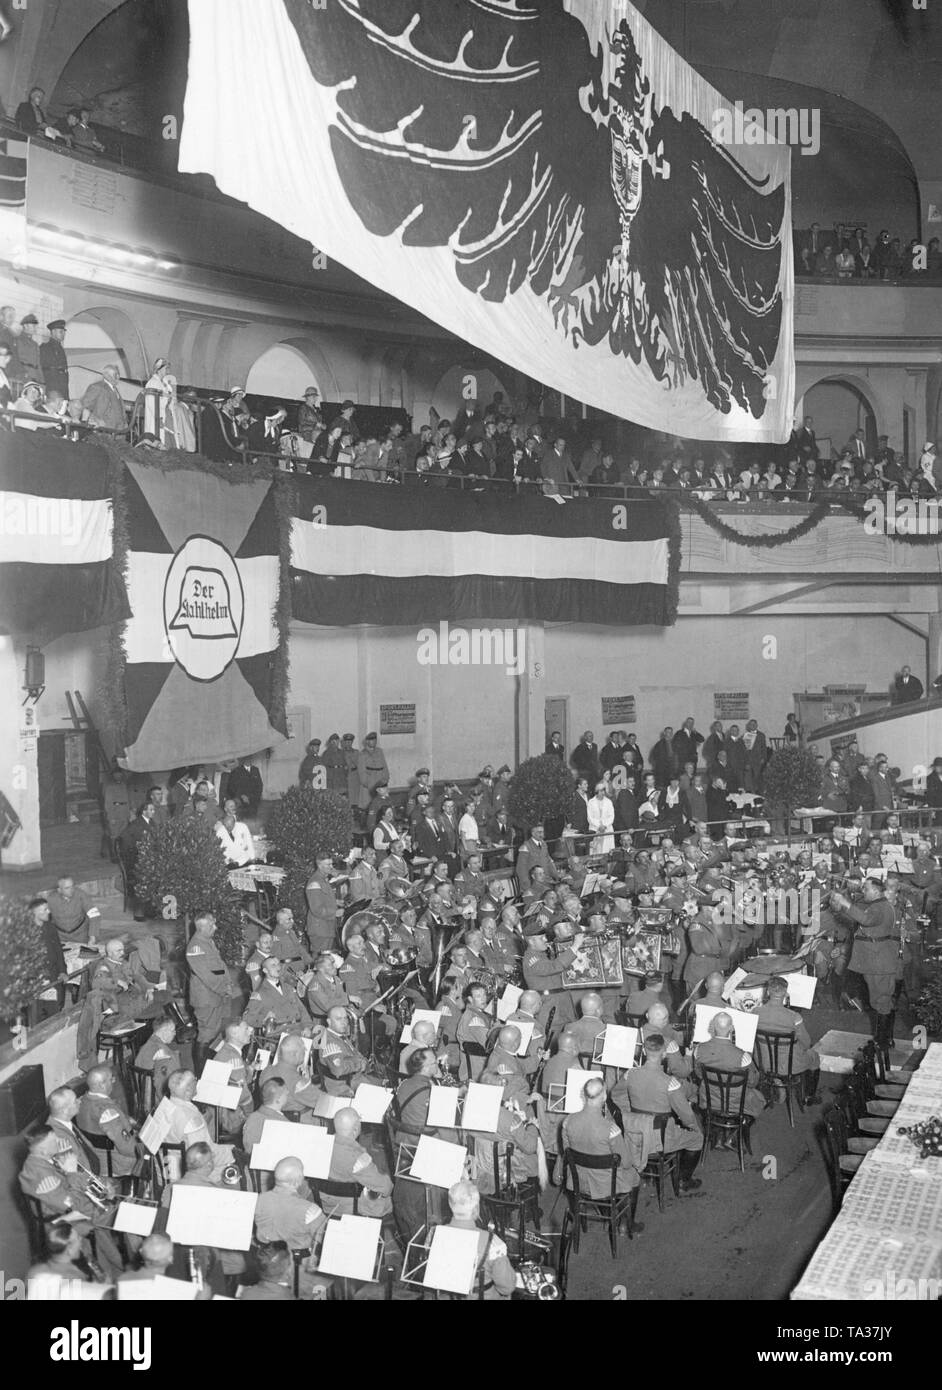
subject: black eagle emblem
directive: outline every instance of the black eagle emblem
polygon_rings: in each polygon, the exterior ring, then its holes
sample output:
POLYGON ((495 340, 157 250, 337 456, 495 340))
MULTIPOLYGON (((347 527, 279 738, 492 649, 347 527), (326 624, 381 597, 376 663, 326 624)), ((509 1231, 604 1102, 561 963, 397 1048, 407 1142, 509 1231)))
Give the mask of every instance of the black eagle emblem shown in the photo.
POLYGON ((526 289, 550 305, 555 323, 574 345, 608 343, 612 352, 642 363, 668 390, 696 380, 712 407, 725 414, 737 406, 763 416, 782 325, 781 265, 787 242, 785 185, 753 178, 688 111, 678 116, 660 100, 643 68, 630 25, 623 18, 595 53, 583 25, 557 0, 334 0, 321 12, 305 0, 284 0, 316 82, 335 91, 337 117, 330 130, 333 156, 349 202, 367 230, 377 237, 400 236, 405 245, 449 247, 460 284, 489 301, 501 301, 526 289))

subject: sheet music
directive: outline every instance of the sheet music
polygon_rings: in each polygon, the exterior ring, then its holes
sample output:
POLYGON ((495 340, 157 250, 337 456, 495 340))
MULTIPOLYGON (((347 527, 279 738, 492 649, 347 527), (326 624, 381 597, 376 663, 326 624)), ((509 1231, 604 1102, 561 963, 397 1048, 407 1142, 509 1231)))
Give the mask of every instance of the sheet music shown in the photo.
POLYGON ((506 1021, 510 1014, 516 1011, 519 1006, 519 1000, 524 990, 511 984, 507 984, 497 1003, 496 1011, 498 1020, 502 1022, 506 1021))
POLYGON ((377 1254, 381 1237, 381 1219, 349 1215, 328 1219, 318 1263, 319 1272, 376 1283, 377 1254))
POLYGON ((734 1027, 734 1041, 736 1046, 743 1050, 751 1053, 754 1049, 755 1037, 758 1026, 757 1014, 731 1008, 724 1009, 710 1005, 697 1004, 693 1037, 694 1043, 710 1040, 709 1024, 717 1013, 727 1013, 732 1020, 734 1027))
POLYGON ((437 1226, 433 1229, 431 1244, 423 1281, 426 1287, 467 1295, 471 1292, 477 1271, 478 1261, 479 1234, 477 1230, 458 1229, 447 1226, 437 1226))
POLYGON ((152 1154, 156 1154, 170 1131, 173 1122, 174 1110, 168 1099, 163 1097, 154 1112, 145 1119, 140 1128, 139 1133, 140 1139, 152 1154))
POLYGON ((433 1023, 437 1037, 443 1012, 424 1009, 415 1009, 411 1021, 405 1025, 400 1038, 400 1044, 403 1045, 412 1042, 412 1032, 415 1024, 420 1021, 427 1021, 433 1023))
POLYGON ((145 1237, 151 1234, 156 1218, 158 1209, 156 1205, 148 1205, 124 1200, 119 1203, 112 1225, 114 1231, 145 1237))
MULTIPOLYGON (((229 1110, 237 1109, 241 1100, 241 1088, 209 1079, 204 1076, 199 1079, 194 1096, 194 1100, 229 1110)), ((221 1066, 225 1071, 230 1070, 226 1064, 207 1062, 206 1066, 221 1066)))
POLYGON ((636 1028, 612 1024, 607 1024, 602 1037, 602 1048, 599 1060, 605 1065, 628 1069, 635 1065, 636 1049, 640 1031, 636 1028))
POLYGON ((335 1137, 321 1126, 265 1119, 260 1140, 253 1146, 250 1163, 251 1168, 271 1171, 282 1158, 297 1157, 302 1161, 305 1177, 328 1179, 335 1137))
POLYGON ((463 1146, 424 1135, 419 1138, 411 1168, 412 1176, 423 1183, 448 1189, 464 1177, 467 1149, 463 1146))
POLYGON ((429 1095, 429 1105, 426 1123, 430 1127, 455 1128, 459 1095, 457 1087, 445 1086, 432 1086, 429 1095))
POLYGON ((392 1101, 394 1093, 392 1089, 385 1088, 362 1082, 357 1088, 353 1099, 350 1103, 360 1116, 363 1121, 369 1123, 378 1123, 382 1120, 392 1101))
POLYGON ((604 1081, 604 1073, 599 1070, 587 1070, 579 1068, 569 1068, 566 1075, 564 1109, 566 1114, 579 1113, 583 1108, 583 1089, 591 1077, 596 1077, 604 1081))
POLYGON ((533 1021, 527 1021, 515 1020, 511 1025, 519 1030, 521 1035, 521 1041, 516 1051, 515 1055, 519 1057, 525 1057, 531 1041, 535 1025, 533 1021))
POLYGON ((167 1235, 175 1242, 185 1245, 202 1245, 231 1250, 248 1250, 251 1245, 257 1194, 227 1189, 190 1186, 176 1184, 171 1187, 170 1209, 167 1221, 167 1235))
POLYGON ((788 986, 787 1004, 792 1007, 801 1009, 812 1008, 817 982, 816 977, 797 972, 787 974, 781 977, 787 980, 788 986))
POLYGON ((723 999, 729 999, 731 995, 736 989, 742 980, 747 977, 748 972, 741 968, 737 968, 730 976, 725 983, 721 992, 723 999))
POLYGON ((468 1086, 467 1094, 462 1110, 460 1127, 465 1130, 470 1130, 490 1134, 496 1132, 503 1095, 503 1090, 491 1085, 471 1082, 468 1086))
POLYGON ((312 1111, 318 1118, 332 1119, 337 1111, 352 1106, 352 1098, 330 1094, 325 1092, 319 1092, 312 1111))

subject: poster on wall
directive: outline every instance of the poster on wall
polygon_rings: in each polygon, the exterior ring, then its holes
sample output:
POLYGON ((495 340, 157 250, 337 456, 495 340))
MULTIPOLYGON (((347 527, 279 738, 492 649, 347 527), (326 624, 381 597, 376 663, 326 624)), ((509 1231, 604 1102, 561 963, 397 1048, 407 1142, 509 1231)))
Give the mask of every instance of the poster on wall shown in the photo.
POLYGON ((714 719, 725 721, 747 721, 749 717, 749 692, 714 692, 714 719))
POLYGON ((634 696, 625 696, 607 697, 601 697, 602 722, 604 726, 631 724, 635 723, 637 719, 636 708, 636 700, 634 696))
POLYGON ((402 703, 400 704, 381 704, 379 708, 380 712, 380 736, 414 734, 416 730, 416 703, 402 703))

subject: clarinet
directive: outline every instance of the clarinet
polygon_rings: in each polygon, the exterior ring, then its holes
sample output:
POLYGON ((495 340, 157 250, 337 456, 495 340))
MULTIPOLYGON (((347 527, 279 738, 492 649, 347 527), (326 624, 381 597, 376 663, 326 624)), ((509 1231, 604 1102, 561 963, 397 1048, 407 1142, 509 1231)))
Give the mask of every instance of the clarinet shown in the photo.
MULTIPOLYGON (((558 1006, 554 1005, 551 1008, 547 1017, 546 1027, 544 1031, 544 1041, 548 1044, 550 1034, 558 1006)), ((538 1092, 546 1062, 546 1057, 540 1062, 535 1074, 532 1088, 533 1092, 538 1092)), ((544 1052, 549 1048, 543 1048, 544 1052)))

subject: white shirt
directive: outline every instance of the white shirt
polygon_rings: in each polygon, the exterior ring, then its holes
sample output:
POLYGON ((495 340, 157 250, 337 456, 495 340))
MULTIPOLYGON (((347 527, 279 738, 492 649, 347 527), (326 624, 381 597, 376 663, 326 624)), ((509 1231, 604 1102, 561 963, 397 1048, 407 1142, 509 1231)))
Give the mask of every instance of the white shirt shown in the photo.
POLYGON ((459 822, 459 837, 463 844, 477 844, 479 840, 479 830, 477 822, 475 818, 471 813, 466 811, 462 816, 459 822))
POLYGON ((235 821, 231 835, 224 823, 220 820, 215 827, 216 832, 228 860, 242 867, 256 858, 252 836, 244 822, 235 821))

